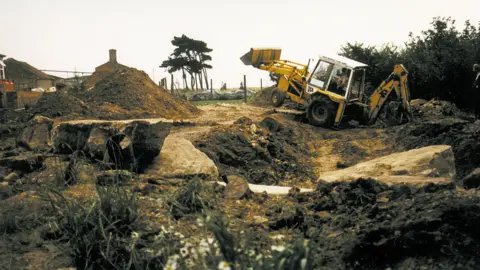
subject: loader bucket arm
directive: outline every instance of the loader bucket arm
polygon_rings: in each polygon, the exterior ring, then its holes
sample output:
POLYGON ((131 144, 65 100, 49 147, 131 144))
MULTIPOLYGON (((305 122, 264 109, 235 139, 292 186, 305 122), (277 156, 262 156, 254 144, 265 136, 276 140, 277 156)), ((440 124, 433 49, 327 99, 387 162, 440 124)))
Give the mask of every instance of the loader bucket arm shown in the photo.
POLYGON ((410 94, 407 82, 408 72, 404 66, 400 64, 394 66, 394 70, 387 79, 383 81, 370 97, 369 112, 368 119, 369 124, 373 124, 377 119, 381 110, 382 110, 392 91, 395 91, 397 99, 396 101, 401 102, 401 107, 407 115, 409 121, 412 121, 412 117, 410 103, 410 94))
POLYGON ((255 67, 259 67, 261 65, 268 65, 274 61, 279 60, 280 60, 281 53, 281 49, 277 48, 251 48, 249 52, 242 56, 240 59, 245 65, 251 65, 255 67))

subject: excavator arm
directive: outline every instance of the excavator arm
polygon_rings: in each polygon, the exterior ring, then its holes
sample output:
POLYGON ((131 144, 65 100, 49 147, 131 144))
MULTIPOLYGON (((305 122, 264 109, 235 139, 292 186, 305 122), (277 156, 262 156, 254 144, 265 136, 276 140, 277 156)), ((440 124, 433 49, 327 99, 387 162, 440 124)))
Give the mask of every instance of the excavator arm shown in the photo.
POLYGON ((371 124, 375 123, 383 109, 395 118, 406 115, 409 121, 412 121, 412 116, 410 104, 410 94, 407 82, 408 72, 402 64, 395 65, 394 70, 387 79, 383 81, 370 97, 369 102, 368 122, 371 124), (391 95, 394 90, 397 98, 395 98, 391 95), (393 105, 388 108, 385 107, 391 103, 393 105))
POLYGON ((308 76, 308 65, 306 65, 287 60, 280 60, 281 49, 273 48, 251 48, 251 50, 240 58, 242 62, 246 65, 250 65, 262 70, 264 70, 284 77, 285 80, 294 88, 301 93, 301 89, 298 89, 298 85, 304 85, 303 78, 308 76))

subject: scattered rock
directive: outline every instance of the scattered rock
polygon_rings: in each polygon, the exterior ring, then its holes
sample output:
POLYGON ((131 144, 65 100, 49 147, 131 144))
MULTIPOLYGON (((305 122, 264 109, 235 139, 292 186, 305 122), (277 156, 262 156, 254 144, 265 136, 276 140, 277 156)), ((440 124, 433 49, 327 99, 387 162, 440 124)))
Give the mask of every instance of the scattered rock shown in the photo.
POLYGON ((234 124, 240 125, 244 125, 249 126, 253 124, 253 120, 245 116, 244 116, 240 118, 235 121, 234 124))
POLYGON ((18 171, 24 173, 29 173, 43 168, 45 166, 43 165, 44 157, 39 154, 23 154, 19 156, 7 157, 9 158, 0 159, 0 165, 8 168, 13 171, 18 171))
POLYGON ((17 138, 17 145, 33 151, 48 151, 51 147, 51 131, 53 127, 53 121, 49 118, 41 116, 35 116, 27 125, 21 134, 17 138))
POLYGON ((260 124, 261 127, 266 129, 270 131, 271 132, 275 132, 281 129, 282 125, 276 120, 275 119, 270 117, 267 117, 261 121, 260 124))
POLYGON ((151 175, 156 175, 167 178, 186 178, 195 176, 199 176, 204 178, 217 179, 219 174, 217 168, 212 160, 205 154, 194 147, 191 142, 185 139, 173 136, 169 136, 165 139, 164 144, 159 156, 154 161, 152 165, 147 168, 144 172, 151 175))
POLYGON ((132 173, 128 171, 122 170, 110 170, 108 171, 104 171, 97 173, 96 178, 97 184, 103 186, 109 186, 116 185, 114 186, 120 185, 124 185, 133 179, 134 179, 134 177, 132 173))
POLYGON ((19 179, 20 179, 20 175, 18 173, 14 172, 11 173, 4 178, 4 181, 9 182, 14 182, 19 179))
POLYGON ((250 196, 252 192, 250 191, 248 182, 244 177, 237 175, 227 175, 225 181, 226 179, 227 184, 225 189, 224 190, 223 194, 225 199, 241 199, 250 196))
MULTIPOLYGON (((345 169, 324 173, 320 175, 319 180, 323 180, 328 182, 347 181, 353 181, 362 178, 376 178, 381 181, 394 181, 395 179, 403 181, 428 178, 436 177, 449 179, 451 181, 455 176, 455 163, 452 148, 447 145, 435 145, 399 153, 395 153, 390 155, 364 162, 345 169)), ((433 181, 442 179, 429 179, 433 181)))
POLYGON ((476 188, 480 187, 480 168, 477 168, 463 179, 462 182, 464 187, 468 189, 476 188))

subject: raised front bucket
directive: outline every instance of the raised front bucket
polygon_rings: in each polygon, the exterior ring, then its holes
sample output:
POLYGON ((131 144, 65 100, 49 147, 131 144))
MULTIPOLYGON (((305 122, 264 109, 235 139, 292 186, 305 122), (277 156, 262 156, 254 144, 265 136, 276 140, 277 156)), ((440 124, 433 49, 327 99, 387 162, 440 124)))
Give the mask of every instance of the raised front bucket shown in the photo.
POLYGON ((240 58, 241 61, 246 65, 259 66, 262 64, 268 64, 273 61, 276 60, 280 60, 281 53, 281 49, 277 48, 251 48, 251 50, 240 58))

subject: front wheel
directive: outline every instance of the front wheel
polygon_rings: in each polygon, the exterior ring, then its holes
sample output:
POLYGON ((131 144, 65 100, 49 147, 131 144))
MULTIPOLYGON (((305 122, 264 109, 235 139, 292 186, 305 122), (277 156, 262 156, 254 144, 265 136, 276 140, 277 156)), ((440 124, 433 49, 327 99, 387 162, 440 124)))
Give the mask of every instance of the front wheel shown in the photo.
POLYGON ((327 128, 332 126, 334 122, 336 113, 335 107, 333 103, 329 100, 323 99, 314 99, 309 105, 307 109, 307 117, 311 125, 325 127, 327 128))
POLYGON ((286 98, 286 94, 280 89, 278 88, 274 88, 272 94, 271 101, 272 99, 272 105, 275 107, 281 107, 283 104, 286 98))

